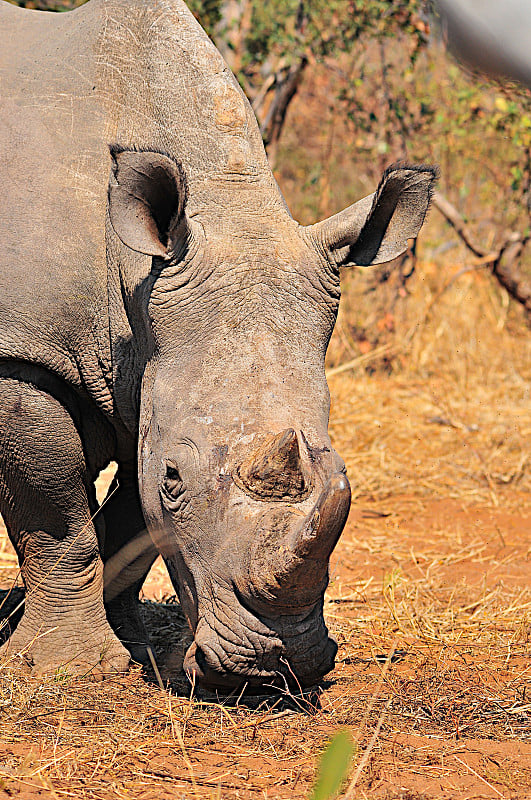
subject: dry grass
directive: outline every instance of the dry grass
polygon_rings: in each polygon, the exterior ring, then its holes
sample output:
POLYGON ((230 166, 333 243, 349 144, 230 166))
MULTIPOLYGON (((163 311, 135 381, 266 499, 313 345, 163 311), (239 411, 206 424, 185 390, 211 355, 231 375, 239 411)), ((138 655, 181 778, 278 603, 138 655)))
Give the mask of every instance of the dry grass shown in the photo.
POLYGON ((442 266, 426 262, 400 302, 394 305, 394 313, 385 312, 386 300, 376 301, 363 274, 348 275, 344 282, 346 291, 334 342, 329 354, 329 380, 333 403, 331 433, 337 448, 345 458, 356 497, 380 499, 397 493, 458 498, 465 502, 480 502, 498 505, 514 495, 514 488, 528 495, 531 489, 531 474, 529 468, 531 432, 531 337, 519 309, 510 304, 507 296, 486 273, 465 273, 452 283, 451 275, 460 273, 465 262, 458 261, 441 273, 442 266), (367 337, 356 342, 354 335, 368 337, 371 330, 378 331, 378 341, 373 347, 367 337))
MULTIPOLYGON (((360 557, 368 552, 367 564, 382 563, 381 575, 370 574, 366 579, 349 580, 349 572, 343 568, 343 577, 332 582, 328 599, 327 613, 341 644, 341 660, 336 672, 338 683, 350 687, 355 666, 358 682, 372 684, 388 652, 393 654, 393 664, 386 676, 380 703, 391 697, 389 717, 398 729, 450 738, 529 739, 531 732, 531 666, 530 655, 531 587, 514 579, 514 572, 529 576, 529 566, 521 570, 525 541, 519 549, 503 547, 488 530, 481 537, 457 544, 453 533, 435 528, 420 538, 418 522, 427 512, 415 503, 416 520, 401 514, 400 531, 383 538, 375 529, 383 524, 373 519, 358 522, 347 553, 340 554, 338 559, 358 560, 358 572, 367 570, 360 557)), ((340 715, 342 724, 355 724, 357 709, 351 715, 349 691, 345 687, 346 706, 340 715)), ((451 505, 445 509, 453 516, 457 510, 451 505)), ((428 515, 433 515, 433 503, 427 505, 428 515)))

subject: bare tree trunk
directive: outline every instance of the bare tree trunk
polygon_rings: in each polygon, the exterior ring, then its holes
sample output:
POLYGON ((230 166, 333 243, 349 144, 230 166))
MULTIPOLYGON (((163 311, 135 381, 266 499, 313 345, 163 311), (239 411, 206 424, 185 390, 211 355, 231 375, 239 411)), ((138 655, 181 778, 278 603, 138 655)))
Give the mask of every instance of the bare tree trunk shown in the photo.
POLYGON ((493 263, 492 268, 493 273, 500 283, 507 291, 511 297, 524 306, 531 322, 531 281, 525 279, 518 267, 518 263, 528 239, 512 233, 513 240, 509 239, 501 250, 498 259, 493 263))
POLYGON ((304 55, 299 61, 288 69, 284 77, 276 78, 273 90, 274 96, 265 118, 260 127, 262 135, 271 162, 274 166, 279 140, 283 129, 288 108, 298 89, 304 71, 308 63, 308 59, 304 55))
MULTIPOLYGON (((433 204, 455 230, 457 234, 472 253, 479 258, 483 258, 486 254, 485 250, 475 245, 467 228, 464 219, 458 211, 442 193, 436 192, 433 198, 433 204)), ((495 257, 495 253, 492 253, 493 257, 495 257)))
MULTIPOLYGON (((274 167, 280 137, 283 129, 288 108, 299 87, 301 79, 308 63, 308 55, 302 54, 287 68, 277 69, 274 81, 270 90, 274 95, 264 119, 260 121, 260 129, 271 162, 274 167)), ((302 35, 306 26, 307 18, 305 0, 299 0, 295 25, 295 32, 302 35)))
MULTIPOLYGON (((258 119, 262 135, 270 160, 274 164, 278 143, 283 129, 288 108, 297 91, 308 60, 305 54, 296 57, 289 66, 286 57, 274 57, 262 64, 259 72, 246 75, 246 71, 243 67, 246 42, 252 21, 253 6, 251 0, 224 0, 221 7, 221 19, 217 27, 216 43, 228 64, 240 81, 258 119)), ((295 33, 303 35, 307 20, 305 0, 299 0, 295 25, 295 33)))

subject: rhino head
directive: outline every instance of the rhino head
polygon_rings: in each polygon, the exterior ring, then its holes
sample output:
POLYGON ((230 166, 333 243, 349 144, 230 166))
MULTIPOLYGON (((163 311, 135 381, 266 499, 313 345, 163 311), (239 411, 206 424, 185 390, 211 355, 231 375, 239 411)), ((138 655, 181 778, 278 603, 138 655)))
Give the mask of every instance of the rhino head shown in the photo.
POLYGON ((328 434, 329 396, 323 363, 340 301, 340 267, 381 263, 400 255, 420 229, 427 210, 435 176, 434 168, 397 165, 386 171, 377 192, 322 223, 302 228, 291 218, 279 194, 259 183, 223 187, 208 205, 188 213, 186 178, 181 165, 163 153, 114 149, 108 214, 126 260, 130 251, 150 256, 151 271, 138 282, 131 300, 132 316, 141 317, 151 346, 142 368, 139 410, 139 483, 145 518, 152 537, 165 560, 195 639, 185 658, 185 667, 209 687, 276 683, 280 677, 311 686, 332 668, 337 648, 323 621, 323 596, 328 580, 328 560, 345 524, 350 506, 350 490, 343 461, 332 447, 328 434))

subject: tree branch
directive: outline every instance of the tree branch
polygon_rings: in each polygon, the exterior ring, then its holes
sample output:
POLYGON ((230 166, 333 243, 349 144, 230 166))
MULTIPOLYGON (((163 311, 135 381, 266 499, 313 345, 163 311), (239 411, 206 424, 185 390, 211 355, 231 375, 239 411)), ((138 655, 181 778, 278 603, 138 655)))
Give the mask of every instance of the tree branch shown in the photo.
POLYGON ((493 273, 500 283, 507 291, 511 297, 524 306, 527 313, 531 317, 531 282, 523 276, 517 265, 529 237, 521 237, 513 232, 512 239, 508 239, 501 249, 498 257, 492 266, 493 273))
MULTIPOLYGON (((308 63, 308 53, 304 52, 283 74, 279 70, 275 77, 275 82, 272 87, 274 95, 266 116, 260 128, 269 157, 274 166, 277 147, 283 127, 288 107, 298 89, 304 71, 308 63)), ((295 33, 303 38, 307 20, 305 0, 299 0, 295 25, 295 33)))
POLYGON ((432 201, 434 206, 446 219, 453 228, 464 243, 477 257, 482 258, 487 255, 487 251, 474 244, 465 222, 462 216, 455 207, 439 192, 435 192, 432 201))
POLYGON ((492 273, 513 299, 525 307, 527 314, 531 316, 531 282, 524 277, 518 267, 518 262, 530 237, 513 232, 506 234, 504 242, 497 250, 489 251, 475 243, 462 216, 452 203, 439 192, 435 192, 433 199, 433 204, 453 228, 459 237, 471 252, 477 257, 476 266, 483 265, 490 266, 492 273))
POLYGON ((283 79, 278 81, 273 99, 261 127, 261 131, 270 159, 274 164, 277 145, 283 128, 288 107, 296 93, 303 73, 308 63, 307 56, 302 56, 299 61, 291 66, 283 79))

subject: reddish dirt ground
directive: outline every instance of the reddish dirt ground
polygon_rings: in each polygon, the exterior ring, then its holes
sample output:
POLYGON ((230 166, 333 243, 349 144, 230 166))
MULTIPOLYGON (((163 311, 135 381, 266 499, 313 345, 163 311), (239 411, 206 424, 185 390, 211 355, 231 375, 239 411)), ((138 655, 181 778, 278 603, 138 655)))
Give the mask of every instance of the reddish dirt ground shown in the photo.
MULTIPOLYGON (((531 571, 530 496, 509 491, 503 508, 463 505, 456 500, 397 496, 378 502, 358 500, 333 559, 326 608, 328 624, 339 640, 338 664, 320 692, 303 697, 247 698, 185 697, 186 683, 177 684, 169 694, 133 675, 102 684, 74 681, 39 686, 35 681, 4 675, 0 706, 0 798, 24 797, 151 798, 309 798, 318 755, 334 732, 343 727, 351 731, 357 747, 345 798, 531 798, 531 646, 529 635, 531 571)), ((146 603, 146 614, 162 666, 168 646, 172 605, 146 603)), ((145 587, 145 596, 159 602, 172 591, 161 564, 156 564, 145 587)), ((14 569, 6 548, 0 575, 4 588, 14 569)))

